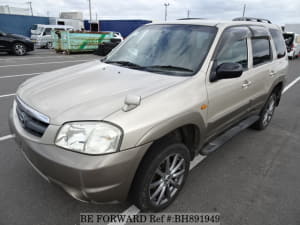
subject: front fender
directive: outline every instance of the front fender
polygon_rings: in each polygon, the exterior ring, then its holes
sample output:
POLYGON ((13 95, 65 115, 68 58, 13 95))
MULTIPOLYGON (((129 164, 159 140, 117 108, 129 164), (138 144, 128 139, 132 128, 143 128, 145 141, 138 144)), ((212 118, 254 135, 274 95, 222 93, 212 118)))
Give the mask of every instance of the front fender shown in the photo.
POLYGON ((155 126, 154 126, 145 133, 139 140, 136 145, 139 146, 156 140, 177 129, 186 125, 194 125, 196 126, 198 130, 200 135, 199 140, 199 147, 203 145, 204 139, 205 127, 206 127, 203 119, 200 113, 198 112, 189 112, 191 113, 186 113, 186 114, 171 118, 155 126))

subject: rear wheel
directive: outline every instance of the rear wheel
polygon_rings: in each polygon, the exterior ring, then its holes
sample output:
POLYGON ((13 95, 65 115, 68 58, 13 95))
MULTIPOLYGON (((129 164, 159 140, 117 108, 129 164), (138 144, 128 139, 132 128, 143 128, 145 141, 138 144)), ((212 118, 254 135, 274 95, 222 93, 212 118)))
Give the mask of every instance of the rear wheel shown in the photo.
POLYGON ((22 43, 15 43, 14 45, 13 43, 12 52, 16 55, 21 56, 25 55, 27 51, 26 46, 22 43))
POLYGON ((184 144, 175 142, 170 143, 164 142, 165 143, 155 144, 150 150, 149 154, 145 156, 137 173, 133 186, 132 193, 131 193, 135 204, 143 211, 159 211, 165 208, 173 202, 182 188, 184 184, 189 171, 190 157, 189 151, 184 144))
POLYGON ((273 117, 273 115, 275 110, 277 99, 277 94, 274 92, 273 92, 268 99, 260 115, 260 116, 259 120, 255 123, 254 123, 252 127, 258 130, 262 130, 266 128, 270 123, 273 117))

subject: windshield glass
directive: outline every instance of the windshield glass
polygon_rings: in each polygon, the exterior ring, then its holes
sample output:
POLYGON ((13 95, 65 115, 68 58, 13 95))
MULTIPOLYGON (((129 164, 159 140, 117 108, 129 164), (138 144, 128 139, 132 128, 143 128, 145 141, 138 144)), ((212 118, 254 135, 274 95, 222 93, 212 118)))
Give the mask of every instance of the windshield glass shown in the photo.
POLYGON ((33 24, 35 25, 32 25, 31 30, 37 30, 38 27, 37 24, 33 24))
POLYGON ((135 31, 120 48, 108 55, 104 62, 109 63, 114 63, 121 66, 131 67, 135 69, 141 69, 149 71, 171 75, 193 75, 199 70, 205 58, 217 31, 216 27, 203 26, 197 25, 171 25, 147 25, 135 31))
POLYGON ((36 24, 32 25, 31 29, 31 33, 34 34, 41 34, 42 30, 42 27, 41 27, 36 24))

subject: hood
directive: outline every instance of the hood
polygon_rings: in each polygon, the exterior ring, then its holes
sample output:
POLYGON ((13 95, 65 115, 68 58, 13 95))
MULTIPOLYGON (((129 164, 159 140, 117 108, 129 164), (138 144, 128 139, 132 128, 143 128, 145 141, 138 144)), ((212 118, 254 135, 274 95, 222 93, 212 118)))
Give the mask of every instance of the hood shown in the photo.
POLYGON ((117 111, 121 110, 124 105, 125 97, 130 94, 139 96, 143 99, 155 93, 188 79, 187 77, 161 75, 144 71, 135 70, 103 63, 98 60, 46 73, 30 79, 21 85, 17 94, 25 103, 41 113, 47 115, 50 119, 50 123, 58 125, 68 121, 85 120, 102 120, 109 115, 117 111))
POLYGON ((14 39, 23 40, 29 40, 29 38, 25 36, 16 34, 11 34, 7 33, 7 35, 6 33, 7 37, 16 38, 14 39))

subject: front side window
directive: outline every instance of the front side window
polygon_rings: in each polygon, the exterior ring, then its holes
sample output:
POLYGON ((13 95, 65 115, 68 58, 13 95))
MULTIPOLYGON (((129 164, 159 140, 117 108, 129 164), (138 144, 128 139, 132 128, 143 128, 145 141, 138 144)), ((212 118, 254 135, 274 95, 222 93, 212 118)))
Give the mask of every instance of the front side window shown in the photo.
POLYGON ((252 46, 253 62, 253 66, 259 65, 267 62, 272 60, 271 52, 271 48, 269 39, 265 38, 254 38, 256 39, 252 39, 252 46))
POLYGON ((274 42, 277 55, 277 58, 281 58, 285 56, 286 51, 286 47, 283 37, 282 33, 278 30, 274 29, 270 29, 270 32, 274 42))
POLYGON ((46 28, 44 32, 44 35, 51 35, 51 28, 46 28))
POLYGON ((215 58, 216 67, 224 63, 238 63, 242 65, 244 69, 248 69, 248 56, 247 41, 247 37, 249 32, 248 28, 240 27, 234 27, 226 30, 223 35, 217 53, 216 60, 215 58))
POLYGON ((192 25, 165 24, 167 25, 147 25, 139 29, 129 36, 121 47, 107 56, 105 63, 112 63, 121 66, 132 67, 130 68, 145 70, 156 73, 181 76, 190 76, 196 73, 201 66, 207 54, 214 39, 217 29, 216 27, 192 25))

